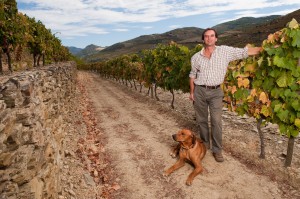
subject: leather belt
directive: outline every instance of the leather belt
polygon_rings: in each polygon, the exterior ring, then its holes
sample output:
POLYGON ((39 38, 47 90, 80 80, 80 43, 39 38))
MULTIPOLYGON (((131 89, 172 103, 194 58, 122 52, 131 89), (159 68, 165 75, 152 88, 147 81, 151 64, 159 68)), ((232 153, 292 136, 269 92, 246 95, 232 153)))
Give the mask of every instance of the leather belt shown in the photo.
POLYGON ((220 87, 220 85, 212 86, 202 85, 198 85, 201 87, 203 87, 207 89, 216 89, 220 87))

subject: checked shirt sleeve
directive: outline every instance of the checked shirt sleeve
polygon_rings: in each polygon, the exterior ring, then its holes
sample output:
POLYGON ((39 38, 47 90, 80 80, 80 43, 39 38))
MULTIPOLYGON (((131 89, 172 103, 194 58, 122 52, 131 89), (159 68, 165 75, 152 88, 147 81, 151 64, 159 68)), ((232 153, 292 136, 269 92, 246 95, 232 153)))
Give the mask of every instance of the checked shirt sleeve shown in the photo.
POLYGON ((227 56, 227 60, 228 62, 240 59, 243 59, 248 57, 248 49, 247 47, 243 48, 238 48, 227 46, 223 46, 223 47, 226 52, 227 56))
POLYGON ((194 54, 191 59, 191 70, 189 74, 190 79, 191 78, 195 78, 197 77, 197 73, 199 70, 199 68, 197 66, 197 62, 200 55, 200 52, 199 52, 195 54, 194 54))

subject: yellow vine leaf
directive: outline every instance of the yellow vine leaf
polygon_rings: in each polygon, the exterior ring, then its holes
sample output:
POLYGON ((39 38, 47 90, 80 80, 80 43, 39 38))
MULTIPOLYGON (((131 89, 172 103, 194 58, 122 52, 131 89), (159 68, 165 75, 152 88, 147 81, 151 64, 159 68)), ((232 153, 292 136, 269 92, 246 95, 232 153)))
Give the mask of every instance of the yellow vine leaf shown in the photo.
POLYGON ((241 88, 241 87, 248 88, 248 87, 250 83, 249 79, 247 78, 238 78, 238 87, 241 88))
POLYGON ((272 61, 270 57, 267 58, 268 64, 268 66, 272 66, 272 64, 273 66, 272 61))
POLYGON ((300 130, 300 119, 298 118, 294 120, 296 121, 294 122, 295 126, 297 126, 300 130))
POLYGON ((257 92, 256 89, 252 89, 250 93, 251 96, 256 97, 257 96, 257 92))
POLYGON ((236 86, 233 86, 231 90, 231 93, 234 94, 237 90, 236 86))
POLYGON ((263 105, 261 111, 262 114, 266 117, 270 116, 270 112, 268 107, 265 105, 263 105))
POLYGON ((253 102, 255 98, 251 95, 250 94, 247 98, 247 102, 253 102))
POLYGON ((254 72, 256 67, 254 63, 250 64, 246 64, 244 70, 244 71, 253 72, 254 72))
POLYGON ((263 61, 263 56, 261 56, 257 62, 260 67, 263 61))
POLYGON ((282 43, 286 42, 286 38, 284 37, 282 37, 280 41, 282 43))
POLYGON ((297 29, 299 26, 298 21, 297 23, 296 19, 293 18, 292 21, 291 20, 288 24, 288 27, 292 29, 297 29))
POLYGON ((275 41, 274 34, 269 34, 268 37, 268 39, 267 39, 269 43, 273 43, 275 41))
POLYGON ((264 104, 268 102, 269 101, 267 96, 265 92, 261 92, 260 96, 259 97, 259 101, 260 101, 264 104))

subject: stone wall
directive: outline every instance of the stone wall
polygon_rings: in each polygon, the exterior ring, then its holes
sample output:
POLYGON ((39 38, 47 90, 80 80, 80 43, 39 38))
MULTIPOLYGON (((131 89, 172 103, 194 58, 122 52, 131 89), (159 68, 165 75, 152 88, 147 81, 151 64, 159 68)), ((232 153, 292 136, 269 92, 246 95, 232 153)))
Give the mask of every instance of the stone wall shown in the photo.
POLYGON ((63 165, 64 141, 63 141, 68 125, 67 115, 75 90, 76 67, 74 62, 68 62, 49 66, 30 71, 21 72, 8 76, 0 77, 0 199, 43 199, 50 198, 57 199, 60 192, 60 171, 63 165))

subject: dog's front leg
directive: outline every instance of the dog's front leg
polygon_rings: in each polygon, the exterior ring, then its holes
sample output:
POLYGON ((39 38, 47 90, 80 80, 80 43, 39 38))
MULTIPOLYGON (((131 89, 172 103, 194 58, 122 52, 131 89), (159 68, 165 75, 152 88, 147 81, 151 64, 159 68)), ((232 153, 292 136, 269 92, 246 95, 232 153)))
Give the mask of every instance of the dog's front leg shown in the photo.
POLYGON ((176 163, 164 172, 164 176, 168 176, 169 175, 176 170, 184 166, 185 162, 184 160, 180 159, 176 162, 176 163))
POLYGON ((171 152, 169 154, 172 158, 176 158, 179 153, 181 146, 182 145, 178 144, 176 146, 172 148, 171 152))
POLYGON ((192 183, 192 182, 197 175, 203 171, 203 169, 202 165, 197 165, 193 171, 188 177, 186 182, 187 183, 185 184, 190 186, 192 183))

